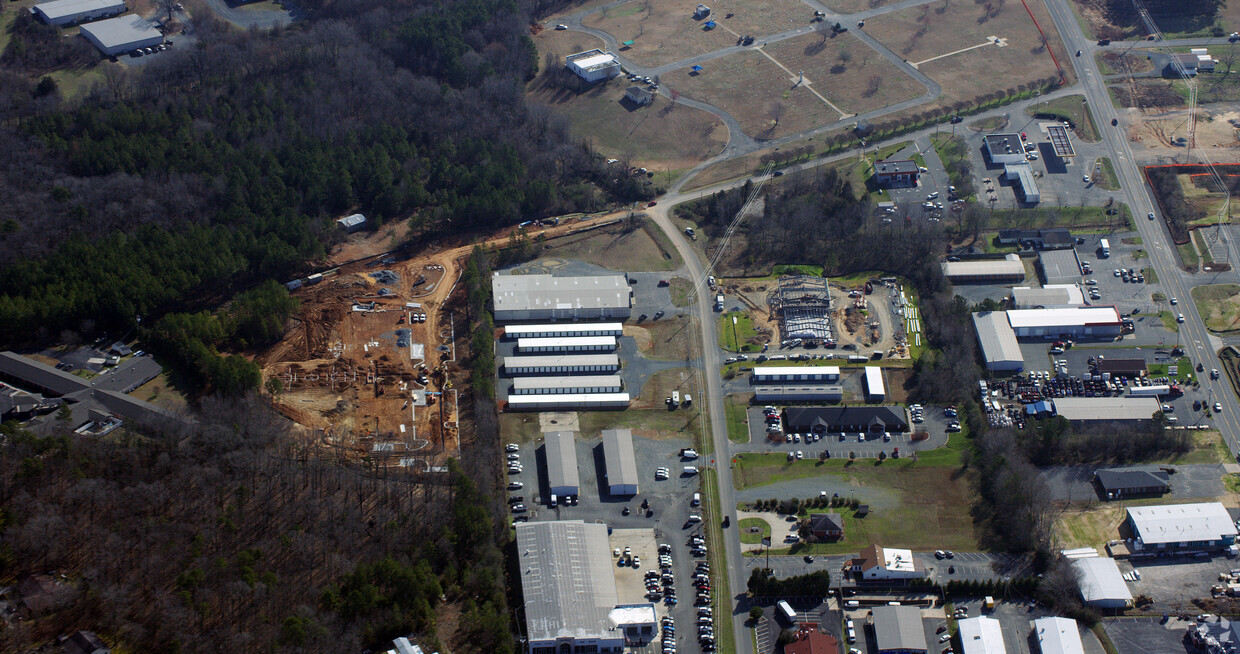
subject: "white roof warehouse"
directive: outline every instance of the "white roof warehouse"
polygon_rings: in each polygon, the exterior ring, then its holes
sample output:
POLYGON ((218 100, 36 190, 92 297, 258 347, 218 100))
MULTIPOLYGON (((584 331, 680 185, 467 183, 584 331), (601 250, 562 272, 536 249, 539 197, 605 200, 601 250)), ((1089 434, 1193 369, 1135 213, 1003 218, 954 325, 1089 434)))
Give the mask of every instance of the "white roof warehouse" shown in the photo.
POLYGON ((1228 547, 1236 542, 1237 529, 1227 509, 1220 503, 1203 503, 1134 507, 1128 509, 1128 520, 1136 546, 1134 550, 1150 550, 1221 548, 1228 547))
POLYGON ((104 54, 110 56, 129 52, 139 48, 157 45, 163 41, 163 34, 152 26, 150 21, 137 15, 129 15, 85 24, 80 27, 80 33, 104 54))
POLYGON ((46 23, 59 26, 64 26, 79 22, 115 16, 125 13, 126 7, 124 0, 56 0, 35 5, 30 11, 38 16, 46 23))
POLYGON ((501 322, 544 320, 626 319, 631 315, 631 292, 625 275, 555 277, 547 274, 525 275, 501 275, 497 273, 492 277, 492 285, 495 320, 501 322))

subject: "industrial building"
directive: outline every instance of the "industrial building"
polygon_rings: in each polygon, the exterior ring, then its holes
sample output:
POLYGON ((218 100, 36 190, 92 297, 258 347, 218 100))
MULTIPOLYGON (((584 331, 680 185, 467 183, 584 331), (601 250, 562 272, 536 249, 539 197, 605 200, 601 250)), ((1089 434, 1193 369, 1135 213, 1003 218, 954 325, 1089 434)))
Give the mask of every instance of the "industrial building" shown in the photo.
POLYGON ((1072 559, 1071 564, 1077 572, 1078 585, 1083 601, 1087 606, 1104 609, 1123 609, 1133 605, 1133 597, 1126 584, 1115 560, 1111 558, 1094 556, 1072 559))
POLYGON ((501 362, 506 375, 561 375, 595 373, 616 373, 620 368, 619 356, 613 352, 604 354, 566 354, 505 357, 501 362))
POLYGON ((1067 337, 1077 339, 1095 338, 1100 339, 1112 339, 1121 336, 1123 323, 1118 310, 1113 306, 1093 306, 1061 309, 1035 309, 1013 310, 1007 312, 1009 323, 1018 338, 1056 338, 1067 337))
POLYGON ((878 186, 884 188, 895 188, 914 187, 918 184, 919 168, 916 162, 911 160, 885 160, 874 163, 874 176, 878 186))
POLYGON ((1027 162, 1014 164, 1005 164, 1004 169, 1004 179, 1012 183, 1014 188, 1018 190, 1019 196, 1025 204, 1030 205, 1040 203, 1040 194, 1032 168, 1027 162))
POLYGON ((537 324, 525 325, 509 325, 504 328, 504 336, 509 339, 605 336, 621 337, 623 333, 623 324, 618 322, 602 323, 537 324))
POLYGON ((524 601, 527 643, 526 654, 558 654, 562 652, 596 652, 600 654, 621 654, 627 646, 648 643, 656 636, 655 610, 651 604, 619 605, 606 524, 562 520, 518 523, 516 527, 516 548, 524 601))
POLYGON ((584 81, 590 83, 609 80, 618 76, 621 71, 620 63, 614 54, 597 49, 585 51, 566 56, 566 67, 584 81))
POLYGON ((996 311, 975 313, 972 317, 982 354, 988 370, 1000 372, 1016 372, 1023 369, 1023 356, 1014 332, 1008 322, 1006 312, 996 311))
POLYGON ((545 274, 531 275, 503 275, 496 273, 492 279, 492 285, 495 320, 500 323, 545 320, 587 320, 628 319, 631 314, 631 293, 627 278, 623 275, 579 276, 557 277, 545 274))
POLYGON ((957 621, 958 633, 962 649, 962 654, 1006 654, 1006 648, 1002 635, 1001 621, 988 617, 973 617, 957 621))
POLYGON ((1033 620, 1034 633, 1039 645, 1040 654, 1085 654, 1077 623, 1074 619, 1059 617, 1044 617, 1033 620))
POLYGON ((986 136, 984 140, 983 148, 992 163, 996 165, 1019 164, 1026 164, 1027 160, 1023 143, 1018 134, 997 134, 986 136))
POLYGON ((624 392, 620 393, 568 394, 511 395, 507 399, 507 410, 547 410, 576 409, 620 409, 627 408, 631 401, 630 393, 624 392))
POLYGON ((85 24, 80 27, 80 33, 106 56, 112 56, 129 52, 141 48, 158 45, 164 41, 163 33, 154 27, 151 21, 138 15, 128 15, 85 24))
POLYGON ((545 433, 545 454, 549 491, 551 495, 566 496, 578 496, 580 484, 574 436, 573 432, 563 431, 545 433))
POLYGON ((1024 245, 1042 249, 1072 249, 1075 244, 1075 240, 1068 229, 1062 228, 1034 229, 1009 228, 998 230, 997 243, 1005 245, 1024 245))
POLYGON ((837 366, 757 366, 752 369, 750 384, 763 384, 797 382, 834 382, 839 380, 840 370, 837 366))
POLYGON ((1075 426, 1080 426, 1085 423, 1098 422, 1137 423, 1150 421, 1162 408, 1157 397, 1127 397, 1089 397, 1056 398, 1052 400, 1056 415, 1063 417, 1075 426))
POLYGON ((878 366, 866 366, 864 369, 864 391, 868 401, 873 402, 880 402, 884 401, 886 396, 885 387, 883 379, 882 368, 878 366))
POLYGON ((872 545, 846 564, 857 578, 867 580, 904 580, 922 578, 926 571, 917 569, 911 550, 905 549, 886 548, 876 545, 872 545))
POLYGON ((871 622, 875 635, 877 654, 926 654, 928 647, 921 617, 921 609, 916 606, 888 606, 875 606, 871 612, 871 622))
POLYGON ((1093 481, 1101 497, 1106 500, 1121 500, 1133 497, 1154 497, 1163 495, 1171 491, 1169 474, 1161 470, 1112 469, 1114 470, 1095 470, 1093 481))
POLYGON ((798 433, 812 432, 817 433, 860 432, 880 436, 885 432, 894 433, 902 433, 908 431, 908 424, 904 412, 888 406, 853 406, 849 407, 790 407, 785 409, 783 413, 785 427, 789 432, 798 433))
POLYGON ((822 401, 828 401, 837 402, 843 400, 843 387, 836 385, 800 385, 790 386, 776 385, 774 386, 757 386, 753 387, 755 401, 764 402, 781 402, 788 403, 822 401))
POLYGON ((604 376, 567 376, 545 377, 520 377, 513 379, 512 395, 592 394, 603 393, 619 393, 623 391, 623 384, 619 375, 606 375, 604 376))
POLYGON ((31 8, 31 12, 49 25, 66 26, 81 22, 101 19, 123 14, 127 9, 124 0, 55 0, 51 2, 40 3, 31 8))
POLYGON ((1018 309, 1041 308, 1067 308, 1085 305, 1084 294, 1079 285, 1072 283, 1046 285, 1042 288, 1022 287, 1013 288, 1013 306, 1018 309))
POLYGON ((1079 258, 1075 250, 1043 250, 1038 253, 1038 269, 1044 285, 1064 285, 1078 283, 1082 277, 1082 270, 1079 258))
POLYGON ((944 276, 954 283, 1018 283, 1024 280, 1026 276, 1025 267, 1017 254, 1008 254, 1002 259, 983 259, 941 263, 944 276))
POLYGON ((1231 546, 1236 543, 1237 529, 1227 510, 1220 502, 1133 507, 1127 509, 1127 522, 1131 531, 1135 551, 1159 551, 1197 549, 1217 549, 1231 546))
POLYGON ((603 448, 606 480, 609 494, 616 496, 631 496, 639 493, 638 474, 631 431, 627 429, 602 430, 603 448))
POLYGON ((590 336, 586 337, 523 338, 517 339, 517 350, 522 353, 571 352, 614 352, 618 347, 617 339, 613 336, 590 336))

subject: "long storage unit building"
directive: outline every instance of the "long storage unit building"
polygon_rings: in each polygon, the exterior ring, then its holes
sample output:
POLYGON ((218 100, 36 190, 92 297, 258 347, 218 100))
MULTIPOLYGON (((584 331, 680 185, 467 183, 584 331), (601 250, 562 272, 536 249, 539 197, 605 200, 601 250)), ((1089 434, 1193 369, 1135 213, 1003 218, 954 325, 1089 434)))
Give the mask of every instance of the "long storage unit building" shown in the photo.
POLYGON ((504 328, 504 337, 511 339, 534 337, 539 338, 592 336, 610 336, 619 337, 623 335, 623 324, 618 322, 607 323, 575 323, 555 324, 509 325, 504 328))
POLYGON ((613 336, 590 336, 586 337, 523 338, 519 338, 517 342, 517 351, 524 353, 555 352, 614 352, 618 347, 617 339, 613 336))
POLYGON ((631 401, 630 393, 625 392, 620 393, 568 394, 510 395, 507 400, 507 410, 527 410, 568 409, 572 408, 581 409, 616 409, 627 408, 631 401))
POLYGON ((877 366, 866 366, 864 369, 864 379, 865 393, 869 401, 876 402, 881 402, 885 400, 885 388, 882 373, 882 368, 877 366))
POLYGON ((832 366, 755 366, 752 371, 750 379, 751 384, 762 384, 794 382, 834 382, 839 380, 840 374, 840 368, 832 366))
POLYGON ((843 390, 841 386, 835 385, 798 385, 794 386, 775 385, 771 386, 753 386, 754 400, 761 402, 782 402, 787 403, 821 401, 840 401, 843 397, 843 390))
POLYGON ((512 395, 568 394, 620 393, 623 389, 623 384, 619 375, 609 375, 605 376, 568 376, 546 377, 518 377, 513 380, 512 395))
POLYGON ((503 372, 509 376, 528 375, 557 375, 615 373, 620 369, 619 355, 612 353, 605 354, 570 354, 523 356, 507 357, 503 359, 503 372))

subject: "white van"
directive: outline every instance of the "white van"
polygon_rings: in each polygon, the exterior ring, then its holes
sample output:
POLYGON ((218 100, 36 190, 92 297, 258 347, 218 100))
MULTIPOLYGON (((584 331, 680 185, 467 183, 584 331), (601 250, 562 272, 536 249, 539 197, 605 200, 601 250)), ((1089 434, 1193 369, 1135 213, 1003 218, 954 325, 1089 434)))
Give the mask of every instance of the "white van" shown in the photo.
POLYGON ((689 459, 695 459, 698 457, 698 453, 693 449, 684 449, 681 453, 681 457, 689 459))
POLYGON ((688 522, 693 523, 697 523, 702 521, 700 515, 694 514, 690 514, 688 518, 688 522))
POLYGON ((682 470, 683 470, 683 474, 688 475, 696 475, 698 472, 698 468, 691 466, 684 466, 682 470))
POLYGON ((700 506, 701 502, 700 497, 700 493, 695 493, 693 494, 691 506, 696 507, 700 506))

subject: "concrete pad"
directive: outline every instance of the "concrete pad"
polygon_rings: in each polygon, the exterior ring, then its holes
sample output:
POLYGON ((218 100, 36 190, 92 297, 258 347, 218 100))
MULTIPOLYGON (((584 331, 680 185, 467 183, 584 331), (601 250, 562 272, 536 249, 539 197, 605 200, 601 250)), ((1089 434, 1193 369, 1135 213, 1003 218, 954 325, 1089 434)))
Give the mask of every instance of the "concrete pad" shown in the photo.
POLYGON ((539 414, 540 432, 545 433, 559 431, 567 431, 580 432, 580 426, 578 412, 543 412, 539 414))
MULTIPOLYGON (((653 529, 637 528, 635 529, 613 529, 609 539, 612 550, 619 548, 622 552, 625 547, 631 548, 631 554, 640 558, 640 567, 635 569, 627 565, 622 567, 617 565, 618 558, 611 555, 619 604, 643 603, 650 602, 645 596, 644 576, 648 570, 658 570, 658 553, 657 544, 653 529)), ((661 603, 656 603, 656 612, 660 617, 666 613, 666 607, 661 603)))

